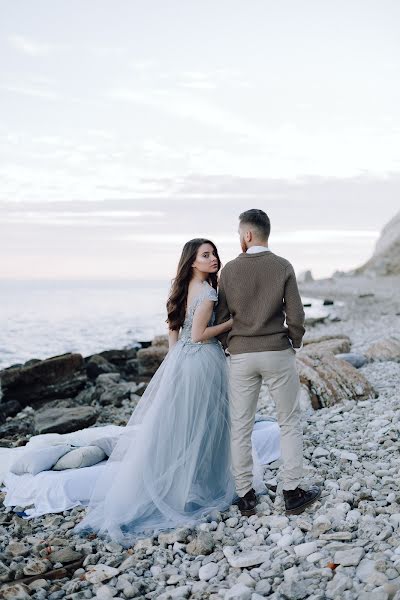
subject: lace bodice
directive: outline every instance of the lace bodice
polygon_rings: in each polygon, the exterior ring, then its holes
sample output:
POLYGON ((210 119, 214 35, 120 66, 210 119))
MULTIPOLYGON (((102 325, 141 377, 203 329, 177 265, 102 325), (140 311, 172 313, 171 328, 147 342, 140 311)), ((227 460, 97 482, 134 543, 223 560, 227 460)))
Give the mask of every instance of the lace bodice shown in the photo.
MULTIPOLYGON (((203 288, 193 300, 188 308, 185 320, 182 329, 180 339, 182 343, 192 346, 198 347, 205 343, 217 343, 216 337, 204 342, 193 342, 191 337, 192 331, 193 320, 196 309, 205 299, 209 299, 215 302, 219 299, 216 290, 205 281, 203 284, 203 288)), ((208 324, 208 327, 214 325, 215 315, 214 310, 208 324)))

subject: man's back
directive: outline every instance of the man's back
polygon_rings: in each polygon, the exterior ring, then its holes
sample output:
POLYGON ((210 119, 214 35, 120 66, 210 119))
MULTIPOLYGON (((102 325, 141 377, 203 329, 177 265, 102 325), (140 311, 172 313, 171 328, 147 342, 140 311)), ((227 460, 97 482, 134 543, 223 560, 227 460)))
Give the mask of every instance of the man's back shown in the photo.
POLYGON ((219 295, 219 302, 217 308, 217 323, 224 321, 232 314, 233 318, 233 327, 223 344, 227 345, 231 354, 236 354, 274 350, 284 350, 290 347, 290 339, 294 347, 300 347, 304 333, 304 311, 292 265, 285 259, 268 250, 262 252, 241 254, 225 266, 221 273, 219 295), (284 323, 286 317, 287 327, 284 323))

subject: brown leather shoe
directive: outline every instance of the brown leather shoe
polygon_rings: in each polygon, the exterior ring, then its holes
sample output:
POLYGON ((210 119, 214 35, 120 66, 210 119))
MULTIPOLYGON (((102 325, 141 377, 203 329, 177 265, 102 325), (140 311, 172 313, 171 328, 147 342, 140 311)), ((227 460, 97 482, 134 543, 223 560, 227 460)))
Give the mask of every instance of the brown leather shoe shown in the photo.
POLYGON ((250 516, 256 514, 257 497, 253 488, 247 492, 244 496, 240 498, 237 504, 240 511, 243 516, 250 516))
POLYGON ((321 489, 317 486, 311 486, 309 490, 304 490, 298 487, 294 490, 283 490, 286 512, 287 515, 296 514, 294 515, 300 514, 309 506, 315 502, 321 495, 321 489))

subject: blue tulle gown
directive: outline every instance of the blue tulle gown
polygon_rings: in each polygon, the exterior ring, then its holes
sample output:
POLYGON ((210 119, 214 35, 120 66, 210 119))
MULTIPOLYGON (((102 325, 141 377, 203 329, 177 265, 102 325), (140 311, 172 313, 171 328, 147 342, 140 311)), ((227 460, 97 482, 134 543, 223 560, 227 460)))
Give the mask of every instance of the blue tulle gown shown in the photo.
POLYGON ((107 536, 128 548, 139 537, 183 525, 193 525, 214 510, 224 510, 231 504, 235 495, 230 466, 230 440, 226 358, 219 342, 214 338, 204 343, 194 343, 191 339, 191 330, 195 309, 206 299, 217 301, 216 291, 205 281, 202 289, 189 307, 179 340, 169 352, 148 386, 106 464, 106 473, 96 485, 84 518, 75 528, 75 532, 93 531, 102 536, 107 536))

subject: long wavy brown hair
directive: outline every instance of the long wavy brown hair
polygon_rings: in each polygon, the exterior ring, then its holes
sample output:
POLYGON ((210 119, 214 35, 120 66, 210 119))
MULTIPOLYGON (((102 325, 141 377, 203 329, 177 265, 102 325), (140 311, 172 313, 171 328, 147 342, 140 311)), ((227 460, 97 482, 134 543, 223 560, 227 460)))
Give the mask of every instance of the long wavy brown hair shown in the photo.
MULTIPOLYGON (((221 263, 216 246, 213 242, 207 239, 200 238, 196 238, 189 241, 184 245, 177 269, 177 275, 173 280, 167 303, 167 311, 168 317, 166 322, 171 330, 179 330, 182 326, 184 322, 187 308, 187 300, 189 284, 193 276, 192 265, 196 258, 199 247, 204 244, 209 244, 214 248, 218 264, 218 273, 221 267, 221 263)), ((216 290, 218 283, 218 277, 217 272, 208 275, 208 281, 216 290)))

